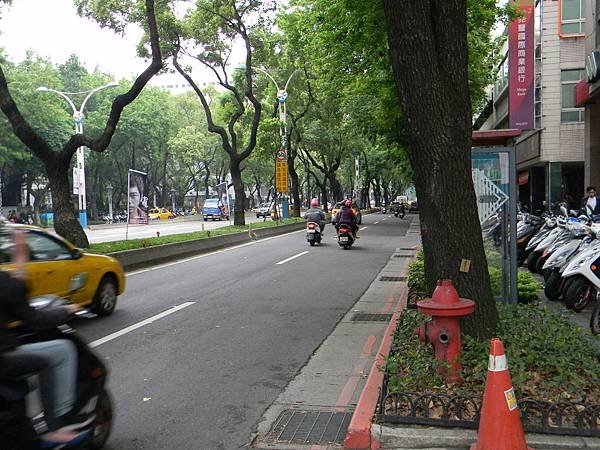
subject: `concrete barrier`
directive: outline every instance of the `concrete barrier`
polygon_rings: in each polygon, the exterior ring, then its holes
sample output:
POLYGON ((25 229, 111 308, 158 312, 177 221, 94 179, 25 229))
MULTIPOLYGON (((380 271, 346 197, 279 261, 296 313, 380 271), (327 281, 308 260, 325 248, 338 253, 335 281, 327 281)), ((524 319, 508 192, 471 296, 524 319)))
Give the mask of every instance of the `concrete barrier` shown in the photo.
POLYGON ((273 227, 252 229, 252 237, 248 231, 243 232, 160 245, 143 248, 114 252, 107 255, 117 259, 126 271, 155 265, 166 262, 212 251, 241 244, 255 240, 278 235, 302 229, 306 226, 304 222, 301 222, 273 227))

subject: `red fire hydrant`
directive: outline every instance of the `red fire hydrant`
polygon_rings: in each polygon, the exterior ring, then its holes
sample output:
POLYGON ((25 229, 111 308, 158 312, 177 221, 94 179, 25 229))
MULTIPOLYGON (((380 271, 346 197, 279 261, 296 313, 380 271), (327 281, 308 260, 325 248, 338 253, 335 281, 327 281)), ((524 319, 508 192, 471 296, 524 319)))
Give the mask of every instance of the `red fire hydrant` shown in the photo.
POLYGON ((447 367, 440 367, 439 373, 445 377, 449 383, 459 383, 461 379, 461 365, 460 361, 461 343, 459 318, 471 314, 475 308, 475 302, 471 300, 460 298, 451 280, 438 280, 436 288, 431 299, 424 299, 417 303, 418 310, 424 314, 432 316, 432 320, 422 324, 416 331, 422 342, 430 342, 434 345, 436 359, 446 363, 447 367))

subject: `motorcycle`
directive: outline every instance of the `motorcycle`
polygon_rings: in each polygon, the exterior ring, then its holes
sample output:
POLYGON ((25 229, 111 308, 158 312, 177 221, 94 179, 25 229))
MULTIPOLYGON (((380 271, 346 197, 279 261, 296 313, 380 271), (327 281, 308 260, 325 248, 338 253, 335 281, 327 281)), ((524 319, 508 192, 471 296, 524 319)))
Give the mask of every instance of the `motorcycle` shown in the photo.
MULTIPOLYGON (((24 329, 19 338, 22 344, 59 339, 67 339, 75 345, 78 355, 78 371, 75 410, 81 414, 95 413, 91 424, 86 428, 87 432, 81 441, 70 447, 59 444, 55 448, 75 448, 102 449, 111 434, 113 414, 112 402, 106 385, 107 379, 107 368, 99 357, 93 353, 89 346, 66 324, 53 329, 33 332, 24 329)), ((0 429, 0 448, 10 448, 14 450, 27 450, 43 448, 38 438, 46 431, 38 389, 33 382, 39 369, 28 367, 15 377, 7 378, 0 377, 0 415, 2 422, 0 429)), ((31 305, 37 309, 55 308, 66 304, 62 298, 50 296, 31 300, 31 305)))
POLYGON ((339 246, 343 247, 345 250, 350 249, 355 240, 352 231, 351 226, 343 223, 339 225, 337 233, 337 237, 339 246))
POLYGON ((310 246, 314 246, 316 244, 320 244, 322 239, 321 235, 320 226, 318 223, 312 222, 307 222, 306 234, 306 238, 310 245, 310 246))
POLYGON ((574 257, 565 268, 562 276, 564 281, 562 285, 562 291, 566 307, 580 313, 585 308, 592 298, 596 298, 600 289, 600 254, 597 248, 592 247, 574 257))

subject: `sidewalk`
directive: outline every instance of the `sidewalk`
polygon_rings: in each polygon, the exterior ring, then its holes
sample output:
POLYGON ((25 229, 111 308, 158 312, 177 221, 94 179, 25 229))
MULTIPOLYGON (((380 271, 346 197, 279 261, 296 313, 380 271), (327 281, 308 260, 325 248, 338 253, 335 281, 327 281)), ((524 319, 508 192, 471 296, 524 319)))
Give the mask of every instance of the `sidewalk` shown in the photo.
POLYGON ((385 266, 360 299, 338 324, 332 333, 315 352, 307 364, 263 415, 253 442, 253 448, 270 449, 315 449, 341 448, 347 429, 389 323, 392 313, 404 309, 406 300, 406 269, 420 242, 418 216, 407 215, 411 222, 408 232, 385 266))

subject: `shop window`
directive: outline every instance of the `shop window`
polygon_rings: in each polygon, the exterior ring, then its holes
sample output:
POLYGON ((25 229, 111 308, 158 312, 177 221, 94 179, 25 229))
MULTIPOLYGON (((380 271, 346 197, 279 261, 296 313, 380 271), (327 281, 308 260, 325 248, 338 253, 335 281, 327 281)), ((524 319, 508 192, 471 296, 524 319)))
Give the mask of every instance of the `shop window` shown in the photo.
POLYGON ((497 99, 508 85, 509 81, 509 71, 508 58, 509 57, 505 56, 499 67, 494 88, 494 97, 497 99))
POLYGON ((575 85, 585 76, 584 69, 577 69, 575 70, 561 70, 561 122, 580 122, 584 121, 584 108, 575 108, 575 85))
POLYGON ((564 36, 573 35, 580 35, 585 33, 585 5, 584 0, 561 0, 561 13, 560 34, 564 36))

